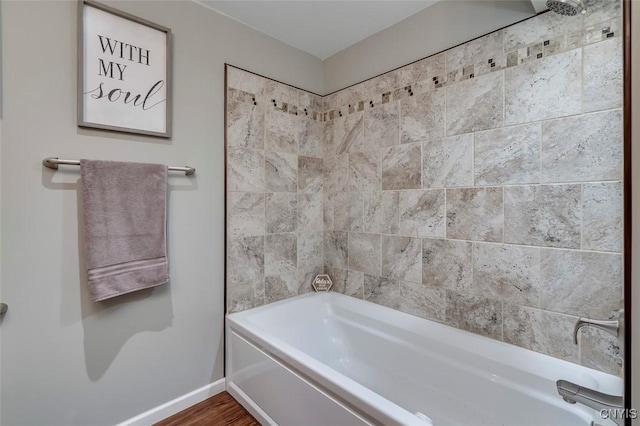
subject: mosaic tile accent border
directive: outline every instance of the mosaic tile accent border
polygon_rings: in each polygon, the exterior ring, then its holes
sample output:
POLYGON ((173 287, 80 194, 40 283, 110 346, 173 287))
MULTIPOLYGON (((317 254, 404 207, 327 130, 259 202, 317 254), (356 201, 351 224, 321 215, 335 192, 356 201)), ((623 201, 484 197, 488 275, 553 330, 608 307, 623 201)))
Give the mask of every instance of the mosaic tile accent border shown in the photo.
MULTIPOLYGON (((323 121, 323 112, 315 111, 305 108, 299 111, 299 107, 293 104, 273 99, 271 99, 270 105, 273 109, 288 113, 297 116, 299 115, 315 121, 323 121)), ((256 107, 259 103, 258 98, 255 94, 232 88, 228 88, 228 98, 230 101, 234 101, 256 105, 256 107)))
MULTIPOLYGON (((448 86, 473 78, 547 57, 607 40, 613 37, 622 37, 620 23, 617 18, 588 27, 581 34, 566 34, 556 38, 540 41, 507 53, 491 57, 447 72, 442 75, 438 75, 377 95, 374 99, 357 101, 357 109, 350 105, 341 105, 324 112, 324 121, 330 121, 337 117, 375 107, 381 104, 404 99, 418 94, 448 86)), ((401 71, 402 68, 393 72, 401 71)))
MULTIPOLYGON (((448 86, 487 74, 509 68, 564 52, 604 41, 614 37, 621 37, 621 19, 609 19, 598 24, 589 26, 578 32, 563 34, 558 37, 540 40, 521 48, 489 57, 437 75, 431 75, 424 79, 380 93, 370 93, 367 99, 360 99, 348 104, 335 106, 323 111, 304 108, 289 102, 277 99, 268 99, 269 106, 275 109, 315 121, 327 122, 343 116, 374 108, 382 104, 400 100, 430 91, 448 86)), ((229 95, 230 99, 246 103, 260 104, 259 97, 255 94, 229 88, 229 95)), ((398 73, 412 65, 408 65, 391 72, 398 73)), ((425 60, 440 55, 455 48, 453 48, 424 59, 425 60)), ((321 97, 326 105, 329 101, 328 96, 321 97)))

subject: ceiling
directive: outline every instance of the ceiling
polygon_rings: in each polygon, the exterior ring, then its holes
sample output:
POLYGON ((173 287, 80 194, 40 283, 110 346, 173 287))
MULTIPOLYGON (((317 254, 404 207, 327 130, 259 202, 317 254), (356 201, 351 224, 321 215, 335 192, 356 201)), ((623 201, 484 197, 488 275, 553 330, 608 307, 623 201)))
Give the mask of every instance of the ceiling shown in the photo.
MULTIPOLYGON (((431 6, 440 1, 457 1, 453 0, 331 0, 327 1, 309 0, 195 0, 261 32, 323 60, 346 48, 431 6)), ((546 9, 546 0, 520 0, 530 4, 536 13, 546 9)))
POLYGON ((350 1, 319 1, 315 0, 281 1, 265 0, 261 1, 239 0, 231 1, 199 0, 204 4, 259 31, 277 39, 289 45, 311 54, 322 60, 436 3, 439 0, 383 1, 370 1, 366 0, 350 1))

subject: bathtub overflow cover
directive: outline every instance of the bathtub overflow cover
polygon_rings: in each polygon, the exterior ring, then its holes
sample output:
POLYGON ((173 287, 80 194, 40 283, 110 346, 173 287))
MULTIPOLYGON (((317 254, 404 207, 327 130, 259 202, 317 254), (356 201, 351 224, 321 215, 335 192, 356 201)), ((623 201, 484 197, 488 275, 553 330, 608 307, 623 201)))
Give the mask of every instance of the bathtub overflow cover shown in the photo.
POLYGON ((333 283, 329 275, 323 274, 316 276, 311 284, 316 292, 327 292, 332 288, 333 283))

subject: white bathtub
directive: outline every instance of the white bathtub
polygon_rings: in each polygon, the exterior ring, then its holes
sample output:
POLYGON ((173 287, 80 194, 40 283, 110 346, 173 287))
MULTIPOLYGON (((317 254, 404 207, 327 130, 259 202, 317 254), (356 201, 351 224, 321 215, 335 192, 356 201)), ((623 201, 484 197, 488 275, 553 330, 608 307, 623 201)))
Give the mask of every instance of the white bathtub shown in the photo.
POLYGON ((415 415, 419 412, 427 415, 435 426, 466 425, 545 426, 590 426, 592 421, 604 426, 613 424, 588 407, 566 404, 556 392, 555 380, 564 379, 607 393, 622 394, 622 379, 537 353, 336 293, 308 294, 227 316, 227 390, 262 423, 286 426, 334 426, 367 424, 424 426, 430 424, 415 415))

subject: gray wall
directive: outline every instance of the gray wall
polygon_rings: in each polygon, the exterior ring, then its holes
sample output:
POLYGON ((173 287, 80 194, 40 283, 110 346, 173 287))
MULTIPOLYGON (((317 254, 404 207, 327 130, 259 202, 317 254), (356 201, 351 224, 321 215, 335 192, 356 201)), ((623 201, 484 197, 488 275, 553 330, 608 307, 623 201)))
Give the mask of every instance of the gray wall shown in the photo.
POLYGON ((452 1, 440 2, 324 60, 324 85, 325 93, 330 93, 433 54, 536 14, 529 1, 498 1, 452 1))
MULTIPOLYGON (((2 318, 0 318, 0 365, 1 363, 2 343, 1 332, 2 318)), ((0 387, 0 422, 2 417, 2 389, 1 384, 0 387)), ((2 146, 2 120, 0 117, 0 146, 2 146)), ((1 280, 0 283, 0 301, 2 301, 2 291, 1 280)), ((2 383, 2 370, 0 366, 0 384, 2 383)), ((1 206, 1 196, 0 199, 0 212, 2 211, 1 206)), ((1 276, 1 260, 0 262, 0 278, 1 276)), ((0 103, 3 101, 0 97, 0 103)), ((1 231, 0 233, 0 242, 1 240, 1 231)), ((0 254, 1 252, 1 246, 0 248, 0 254)), ((0 215, 1 218, 1 212, 0 215)))
POLYGON ((2 425, 104 425, 117 423, 223 377, 223 332, 224 157, 223 152, 224 62, 230 62, 317 92, 322 90, 322 62, 192 2, 112 2, 113 6, 173 29, 174 35, 174 138, 168 140, 80 129, 76 125, 76 1, 3 2, 4 116, 2 127, 2 206, 10 206, 2 214, 2 300, 11 306, 2 324, 2 425), (66 167, 54 172, 41 166, 42 158, 51 155, 69 158, 90 158, 194 165, 198 170, 194 178, 171 174, 169 196, 170 284, 151 292, 141 292, 105 303, 94 303, 89 300, 79 243, 78 214, 79 169, 66 167))

